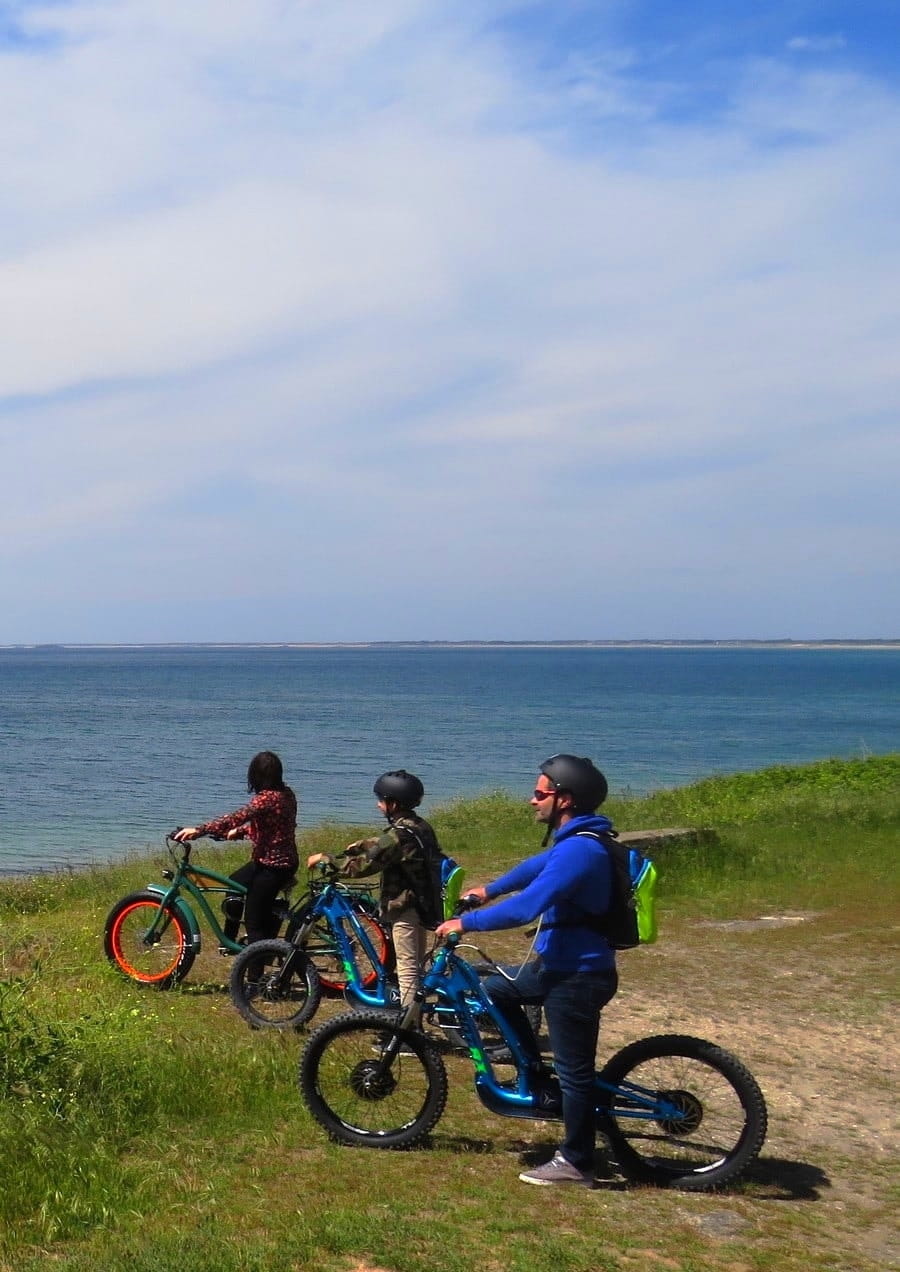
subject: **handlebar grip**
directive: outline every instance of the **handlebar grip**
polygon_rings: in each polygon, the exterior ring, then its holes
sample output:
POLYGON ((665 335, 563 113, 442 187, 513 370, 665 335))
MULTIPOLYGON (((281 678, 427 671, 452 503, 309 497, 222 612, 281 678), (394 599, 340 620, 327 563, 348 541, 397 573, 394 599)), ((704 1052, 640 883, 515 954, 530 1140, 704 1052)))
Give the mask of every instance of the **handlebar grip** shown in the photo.
POLYGON ((479 908, 482 904, 481 899, 473 894, 467 894, 460 897, 454 909, 454 917, 458 917, 467 912, 479 908))
POLYGON ((191 849, 191 841, 178 841, 175 837, 183 827, 177 827, 174 831, 167 833, 166 838, 167 843, 176 846, 182 850, 184 860, 189 860, 191 849))

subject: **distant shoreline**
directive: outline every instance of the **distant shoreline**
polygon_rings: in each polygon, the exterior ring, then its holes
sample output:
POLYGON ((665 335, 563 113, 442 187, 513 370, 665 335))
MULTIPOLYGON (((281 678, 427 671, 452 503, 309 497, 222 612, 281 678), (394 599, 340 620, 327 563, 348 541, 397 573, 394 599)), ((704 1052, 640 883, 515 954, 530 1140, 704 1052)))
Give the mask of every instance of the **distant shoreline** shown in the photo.
POLYGON ((876 639, 830 638, 803 640, 796 639, 756 640, 752 639, 640 640, 548 640, 544 641, 476 640, 448 641, 438 640, 318 642, 311 641, 231 642, 55 642, 0 644, 0 652, 41 652, 191 650, 340 650, 499 649, 761 649, 900 650, 900 638, 876 639))

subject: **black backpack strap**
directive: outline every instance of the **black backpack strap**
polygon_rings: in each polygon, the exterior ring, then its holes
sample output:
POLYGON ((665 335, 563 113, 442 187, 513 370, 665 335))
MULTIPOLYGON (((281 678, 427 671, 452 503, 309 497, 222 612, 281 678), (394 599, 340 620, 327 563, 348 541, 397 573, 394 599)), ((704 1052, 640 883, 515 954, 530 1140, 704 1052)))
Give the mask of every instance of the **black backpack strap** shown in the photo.
MULTIPOLYGON (((542 930, 580 928, 589 930, 602 935, 607 935, 609 924, 609 911, 612 907, 612 897, 610 907, 602 913, 596 913, 583 909, 584 919, 577 919, 546 923, 542 923, 542 930)), ((584 830, 576 832, 576 837, 581 836, 593 838, 608 848, 606 837, 617 839, 617 833, 613 830, 606 832, 584 830)), ((577 906, 577 902, 569 903, 577 906)))

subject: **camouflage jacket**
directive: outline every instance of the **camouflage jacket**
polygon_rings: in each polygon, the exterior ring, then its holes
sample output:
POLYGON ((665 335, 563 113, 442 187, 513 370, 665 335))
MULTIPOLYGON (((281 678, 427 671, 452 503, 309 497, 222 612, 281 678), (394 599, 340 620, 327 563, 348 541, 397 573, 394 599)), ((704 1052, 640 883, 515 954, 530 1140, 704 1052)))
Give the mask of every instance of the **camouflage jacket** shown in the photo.
POLYGON ((351 843, 341 855, 346 858, 341 872, 350 877, 361 877, 381 873, 380 907, 382 914, 389 921, 405 910, 415 908, 423 925, 433 928, 442 918, 441 883, 441 853, 435 832, 428 822, 414 814, 405 814, 395 818, 383 834, 351 843))

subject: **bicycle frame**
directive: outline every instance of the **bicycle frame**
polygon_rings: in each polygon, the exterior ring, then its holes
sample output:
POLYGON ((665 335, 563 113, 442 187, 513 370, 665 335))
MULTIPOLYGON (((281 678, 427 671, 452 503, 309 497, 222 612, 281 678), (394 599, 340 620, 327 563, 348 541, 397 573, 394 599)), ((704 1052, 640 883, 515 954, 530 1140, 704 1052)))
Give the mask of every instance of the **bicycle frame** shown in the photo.
POLYGON ((208 894, 245 896, 247 889, 226 875, 210 868, 194 865, 190 861, 190 844, 184 844, 184 854, 178 859, 169 847, 175 864, 174 871, 163 870, 163 877, 171 881, 168 888, 156 883, 149 883, 145 889, 160 898, 160 907, 145 937, 149 943, 158 938, 168 922, 167 907, 175 908, 187 923, 195 953, 199 953, 201 946, 201 934, 197 916, 182 894, 186 891, 196 904, 220 945, 236 955, 245 947, 226 935, 206 898, 208 894), (211 885, 200 880, 212 880, 211 885))
POLYGON ((314 953, 316 948, 310 946, 309 939, 316 922, 324 919, 333 938, 347 981, 344 995, 352 1004, 380 1009, 388 1009, 399 1005, 399 990, 389 978, 384 964, 379 958, 366 929, 348 898, 348 888, 331 879, 316 893, 311 893, 292 910, 291 918, 300 918, 299 925, 291 937, 291 943, 309 953, 314 953), (363 950, 375 975, 375 986, 367 991, 364 983, 371 973, 361 973, 348 928, 363 950))
MULTIPOLYGON (((476 970, 456 953, 460 937, 452 934, 434 956, 432 967, 426 972, 418 999, 424 1003, 430 994, 455 1012, 459 1031, 469 1049, 475 1072, 475 1088, 481 1102, 491 1111, 500 1115, 553 1120, 561 1117, 561 1105, 552 1107, 535 1088, 527 1059, 518 1040, 489 996, 476 970), (487 1053, 477 1019, 479 1015, 488 1017, 497 1029, 513 1057, 516 1073, 515 1083, 499 1083, 487 1053)), ((653 1121, 680 1118, 681 1109, 658 1092, 629 1083, 617 1087, 605 1082, 598 1075, 595 1080, 598 1094, 597 1116, 604 1116, 609 1093, 614 1093, 628 1104, 616 1103, 617 1116, 653 1121)), ((385 1050, 384 1061, 386 1068, 393 1062, 402 1040, 395 1037, 385 1050)), ((410 1012, 404 1012, 399 1023, 407 1028, 413 1017, 410 1012)))

